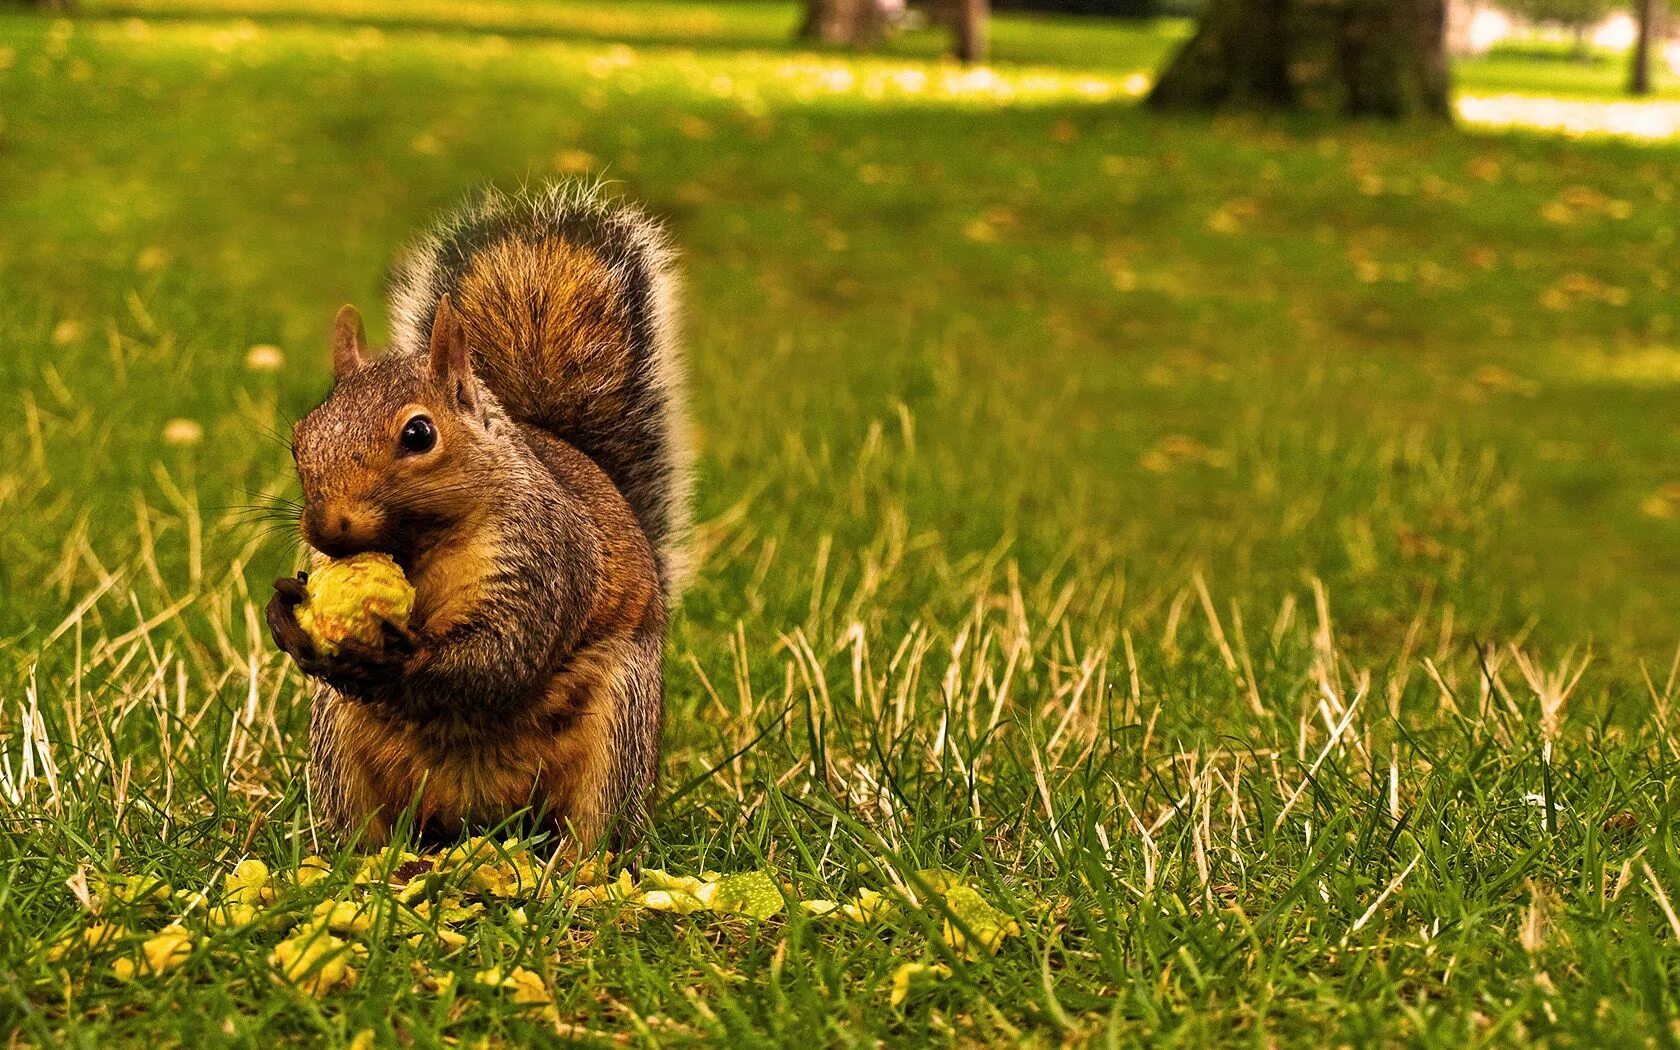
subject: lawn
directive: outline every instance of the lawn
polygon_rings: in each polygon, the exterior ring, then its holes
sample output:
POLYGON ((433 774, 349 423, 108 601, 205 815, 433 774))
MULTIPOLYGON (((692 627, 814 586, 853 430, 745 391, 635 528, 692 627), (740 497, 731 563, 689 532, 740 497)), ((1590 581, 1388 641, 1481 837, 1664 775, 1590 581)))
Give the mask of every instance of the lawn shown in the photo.
MULTIPOLYGON (((0 13, 0 802, 0 1026, 26 1045, 525 1045, 545 1034, 649 1044, 1370 1044, 1671 1043, 1680 1002, 1680 861, 1674 851, 1676 648, 1680 641, 1680 335, 1676 334, 1677 143, 1155 116, 1134 105, 1138 81, 1185 27, 999 19, 996 71, 967 76, 934 60, 930 35, 864 59, 789 48, 790 5, 90 0, 76 21, 0 13), (358 302, 382 337, 381 274, 396 245, 473 186, 598 171, 667 220, 684 256, 704 565, 672 628, 664 804, 640 859, 644 873, 768 872, 792 902, 765 919, 597 905, 586 873, 557 867, 536 893, 444 872, 422 930, 354 848, 312 830, 302 682, 258 624, 270 580, 297 566, 297 545, 259 510, 296 490, 282 436, 327 388, 325 330, 339 303, 358 302), (344 924, 355 981, 285 983, 271 957, 286 928, 327 900, 372 902, 373 929, 344 924), (950 945, 947 876, 970 886, 1016 925, 994 952, 950 945), (146 974, 140 942, 178 919, 193 947, 146 974), (274 899, 223 879, 252 858, 281 875, 274 899), (87 944, 91 904, 125 935, 87 944), (853 904, 858 919, 809 914, 805 899, 853 904), (247 890, 255 912, 228 922, 220 907, 247 890)), ((1524 80, 1505 57, 1465 66, 1465 90, 1607 91, 1538 61, 1524 80)))

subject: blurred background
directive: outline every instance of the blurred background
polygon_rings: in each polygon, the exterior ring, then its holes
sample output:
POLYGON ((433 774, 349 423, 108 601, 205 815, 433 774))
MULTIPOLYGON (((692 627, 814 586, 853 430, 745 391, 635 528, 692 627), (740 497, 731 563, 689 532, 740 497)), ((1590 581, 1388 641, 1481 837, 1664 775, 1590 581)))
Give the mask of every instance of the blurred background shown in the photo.
POLYGON ((1120 621, 1162 623, 1196 578, 1267 618, 1322 579, 1359 637, 1389 645, 1424 610, 1456 638, 1535 631, 1535 640, 1666 659, 1680 628, 1670 593, 1679 582, 1680 444, 1670 408, 1680 373, 1673 288, 1680 45, 1662 1, 1516 0, 1507 3, 1106 0, 726 2, 683 0, 80 0, 0 7, 0 393, 0 508, 9 520, 0 626, 24 666, 41 637, 116 573, 140 586, 140 613, 119 600, 111 623, 242 589, 290 568, 293 549, 239 519, 240 507, 292 491, 282 434, 327 388, 323 331, 338 303, 356 301, 382 335, 382 274, 403 240, 475 186, 599 174, 666 220, 683 248, 709 566, 686 622, 704 635, 745 617, 771 628, 823 609, 843 578, 856 607, 901 628, 955 593, 940 583, 976 565, 1011 563, 1030 578, 1126 588, 1120 621))

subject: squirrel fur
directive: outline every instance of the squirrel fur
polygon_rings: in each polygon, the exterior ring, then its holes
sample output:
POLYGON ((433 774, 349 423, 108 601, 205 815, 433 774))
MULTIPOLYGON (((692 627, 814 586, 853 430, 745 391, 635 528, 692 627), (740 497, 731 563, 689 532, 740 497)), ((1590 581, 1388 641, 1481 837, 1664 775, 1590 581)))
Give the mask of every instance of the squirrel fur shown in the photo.
POLYGON ((597 187, 573 183, 512 195, 486 191, 413 244, 396 269, 391 292, 392 343, 388 353, 369 359, 359 317, 347 306, 334 324, 334 391, 294 427, 294 455, 304 495, 303 538, 327 558, 378 549, 394 556, 417 591, 409 625, 390 624, 382 647, 349 645, 327 658, 296 625, 302 580, 279 580, 267 616, 275 640, 317 683, 311 714, 311 785, 317 809, 343 830, 382 843, 411 803, 423 832, 446 835, 499 822, 522 808, 546 816, 585 850, 605 836, 623 846, 645 826, 657 768, 663 706, 663 656, 668 612, 686 578, 690 480, 671 252, 661 228, 635 208, 605 199, 597 187))

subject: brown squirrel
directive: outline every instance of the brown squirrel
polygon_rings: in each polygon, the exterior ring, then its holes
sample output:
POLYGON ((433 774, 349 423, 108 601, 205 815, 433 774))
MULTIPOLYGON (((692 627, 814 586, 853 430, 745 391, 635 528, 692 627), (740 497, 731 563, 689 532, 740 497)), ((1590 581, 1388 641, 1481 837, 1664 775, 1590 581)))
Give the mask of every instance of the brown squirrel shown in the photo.
POLYGON ((331 657, 318 652, 295 618, 307 575, 278 580, 266 614, 275 643, 318 682, 311 711, 311 773, 316 804, 340 828, 381 844, 411 802, 422 834, 454 836, 464 827, 491 825, 526 807, 553 820, 584 851, 603 838, 624 846, 645 826, 660 749, 667 611, 684 581, 690 483, 670 248, 660 227, 635 208, 606 200, 597 187, 573 183, 510 196, 488 191, 414 244, 396 269, 391 296, 391 350, 369 360, 359 314, 347 305, 336 318, 333 351, 334 389, 294 430, 293 453, 303 491, 302 537, 326 558, 378 550, 394 556, 417 591, 409 625, 388 624, 385 646, 346 645, 331 657))

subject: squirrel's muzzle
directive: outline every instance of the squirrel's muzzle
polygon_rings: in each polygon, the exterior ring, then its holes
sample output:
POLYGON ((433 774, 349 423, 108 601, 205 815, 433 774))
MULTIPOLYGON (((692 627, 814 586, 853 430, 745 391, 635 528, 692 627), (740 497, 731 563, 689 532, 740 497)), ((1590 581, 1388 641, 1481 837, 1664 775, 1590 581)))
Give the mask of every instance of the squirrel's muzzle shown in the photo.
POLYGON ((385 515, 377 509, 358 503, 342 500, 328 500, 308 505, 303 516, 303 530, 305 542, 330 558, 341 558, 379 548, 386 532, 385 515))

